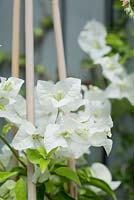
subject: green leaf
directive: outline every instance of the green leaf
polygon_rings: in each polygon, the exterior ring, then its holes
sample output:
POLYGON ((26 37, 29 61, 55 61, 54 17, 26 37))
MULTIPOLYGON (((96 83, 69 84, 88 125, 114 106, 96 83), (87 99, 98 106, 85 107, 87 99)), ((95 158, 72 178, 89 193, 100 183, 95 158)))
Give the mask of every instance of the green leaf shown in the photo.
POLYGON ((27 200, 27 196, 26 185, 25 181, 21 178, 17 181, 15 188, 16 200, 27 200))
POLYGON ((9 133, 7 132, 11 129, 11 125, 12 124, 8 123, 7 124, 3 126, 2 131, 3 134, 9 133))
POLYGON ((27 152, 27 156, 29 160, 32 164, 38 164, 40 166, 42 173, 45 172, 46 169, 48 165, 49 161, 50 160, 45 159, 47 158, 46 156, 46 152, 44 148, 41 148, 37 150, 33 149, 28 149, 27 152))
POLYGON ((55 171, 55 173, 61 176, 66 177, 66 178, 71 180, 78 184, 79 185, 81 185, 79 178, 76 173, 77 172, 74 172, 71 168, 67 167, 59 167, 61 168, 57 168, 55 171))
POLYGON ((101 189, 102 190, 109 195, 112 196, 113 199, 116 200, 117 200, 116 196, 114 192, 107 183, 100 179, 94 178, 95 177, 91 177, 88 179, 88 183, 91 185, 101 189))
POLYGON ((92 177, 91 176, 90 172, 90 168, 84 168, 79 170, 78 169, 78 174, 80 178, 82 183, 86 185, 88 184, 96 187, 101 189, 102 190, 107 194, 111 196, 113 196, 111 197, 115 200, 117 200, 117 199, 114 192, 107 183, 100 179, 99 179, 92 177))
POLYGON ((55 196, 53 199, 56 200, 76 200, 73 198, 68 194, 63 191, 62 191, 60 192, 56 195, 55 196))
POLYGON ((47 155, 47 153, 44 147, 41 147, 36 150, 40 153, 38 154, 42 155, 44 157, 48 156, 47 155))
POLYGON ((27 157, 29 161, 33 164, 38 164, 41 157, 41 156, 37 150, 33 149, 27 149, 27 157))
POLYGON ((18 175, 18 172, 14 171, 15 172, 0 172, 0 183, 5 181, 5 180, 15 176, 18 175))
POLYGON ((90 198, 91 199, 99 200, 103 199, 99 196, 93 191, 89 188, 82 188, 84 189, 79 189, 79 193, 81 197, 84 197, 82 199, 86 200, 85 199, 86 196, 89 200, 89 196, 90 198))
POLYGON ((40 158, 39 163, 40 169, 41 167, 41 172, 44 173, 45 172, 49 162, 47 162, 49 161, 42 158, 40 158))
POLYGON ((55 153, 58 148, 57 146, 56 148, 52 149, 48 154, 47 156, 50 157, 55 153))

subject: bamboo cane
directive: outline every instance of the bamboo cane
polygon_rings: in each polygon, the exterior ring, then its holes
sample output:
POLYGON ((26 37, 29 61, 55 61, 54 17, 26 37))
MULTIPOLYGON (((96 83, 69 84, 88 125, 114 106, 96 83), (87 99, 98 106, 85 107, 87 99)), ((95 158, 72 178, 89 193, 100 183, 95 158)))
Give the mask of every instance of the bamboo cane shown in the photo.
MULTIPOLYGON (((11 63, 12 61, 11 67, 12 65, 11 69, 11 73, 12 77, 19 77, 19 49, 20 33, 20 8, 21 4, 20 0, 14 0, 13 3, 13 17, 12 34, 12 56, 11 63)), ((18 161, 14 155, 12 162, 14 166, 18 166, 18 161)), ((12 129, 13 137, 16 134, 17 128, 13 127, 12 129)), ((16 153, 18 154, 17 150, 16 153)))
MULTIPOLYGON (((57 61, 58 65, 58 69, 59 79, 61 80, 67 77, 66 68, 65 59, 64 50, 62 34, 61 22, 60 17, 59 0, 52 0, 52 12, 54 25, 54 29, 56 45, 57 61)), ((77 187, 75 183, 71 182, 69 184, 69 191, 73 198, 77 199, 77 187)), ((68 165, 71 169, 75 170, 75 159, 71 157, 68 161, 68 165)))
POLYGON ((59 0, 52 0, 52 10, 54 25, 54 29, 56 45, 57 60, 58 68, 59 79, 61 80, 65 78, 66 78, 67 74, 66 73, 66 68, 64 52, 63 42, 62 35, 61 22, 60 17, 59 4, 59 0))
POLYGON ((21 3, 20 0, 14 0, 13 5, 13 23, 12 38, 12 72, 11 72, 13 77, 19 77, 19 47, 20 31, 20 7, 21 3))
MULTIPOLYGON (((26 44, 25 42, 26 50, 26 93, 27 111, 27 120, 28 120, 34 124, 34 48, 33 29, 33 0, 25 0, 25 36, 26 44)), ((28 179, 27 183, 28 189, 28 200, 36 200, 36 187, 32 182, 33 175, 34 171, 34 166, 30 163, 28 161, 27 166, 27 175, 28 179)))

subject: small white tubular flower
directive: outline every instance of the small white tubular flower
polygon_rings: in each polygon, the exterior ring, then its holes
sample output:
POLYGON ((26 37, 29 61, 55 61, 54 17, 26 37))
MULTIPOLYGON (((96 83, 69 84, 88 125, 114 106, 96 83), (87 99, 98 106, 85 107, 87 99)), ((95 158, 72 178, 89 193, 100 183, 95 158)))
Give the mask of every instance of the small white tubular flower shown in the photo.
MULTIPOLYGON (((110 186, 112 190, 115 190, 120 186, 121 182, 119 181, 112 181, 112 176, 109 170, 104 164, 98 163, 93 163, 90 168, 91 172, 91 175, 96 178, 100 179, 104 181, 110 186)), ((93 186, 92 187, 92 191, 93 189, 96 193, 100 193, 101 191, 102 190, 97 188, 93 186)))
POLYGON ((31 123, 27 121, 23 122, 14 138, 13 137, 12 146, 15 148, 13 149, 20 150, 24 150, 30 148, 36 148, 42 145, 43 136, 38 131, 32 124, 33 123, 31 123))
POLYGON ((95 21, 97 20, 92 20, 92 21, 87 23, 84 27, 84 28, 80 34, 78 38, 78 42, 82 50, 88 54, 89 54, 92 59, 95 60, 107 54, 111 51, 111 47, 107 46, 106 43, 105 38, 107 34, 106 30, 104 26, 104 25, 99 22, 95 21))
POLYGON ((134 73, 127 75, 125 78, 121 79, 117 82, 113 82, 107 87, 105 91, 107 98, 111 98, 114 99, 114 98, 118 99, 127 98, 132 105, 134 105, 134 86, 133 88, 134 80, 134 73))
POLYGON ((73 111, 78 109, 81 105, 82 96, 80 92, 81 90, 81 81, 80 79, 72 78, 67 78, 64 80, 60 81, 55 84, 54 84, 50 82, 42 81, 38 81, 37 86, 37 95, 40 100, 41 103, 47 99, 52 103, 53 107, 59 108, 63 110, 64 111, 73 111))
POLYGON ((5 145, 1 148, 2 152, 0 155, 0 164, 1 162, 3 166, 4 164, 4 167, 8 167, 9 164, 12 158, 12 153, 8 147, 6 146, 8 145, 5 145))
POLYGON ((102 66, 102 70, 103 76, 111 81, 114 81, 115 82, 119 80, 120 79, 124 78, 126 75, 126 71, 124 67, 119 63, 119 54, 117 54, 111 57, 106 57, 108 56, 99 59, 94 63, 99 64, 102 66))
POLYGON ((15 100, 15 99, 19 92, 21 87, 24 82, 22 79, 11 77, 6 80, 6 78, 2 78, 1 76, 0 89, 0 104, 4 105, 9 103, 13 103, 15 100))
POLYGON ((18 95, 16 98, 14 103, 5 105, 4 109, 2 110, 0 110, 0 118, 4 118, 10 122, 11 123, 18 127, 20 126, 22 122, 26 119, 26 102, 24 98, 22 96, 18 95))

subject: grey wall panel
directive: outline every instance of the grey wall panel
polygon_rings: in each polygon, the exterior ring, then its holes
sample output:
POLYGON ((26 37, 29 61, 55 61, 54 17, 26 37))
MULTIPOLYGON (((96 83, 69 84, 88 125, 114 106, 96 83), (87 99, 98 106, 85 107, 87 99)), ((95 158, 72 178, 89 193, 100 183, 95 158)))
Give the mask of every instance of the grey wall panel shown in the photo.
POLYGON ((104 20, 104 0, 96 0, 92 1, 88 0, 67 0, 66 3, 66 56, 68 67, 68 74, 71 76, 77 76, 81 78, 87 78, 88 74, 83 71, 80 66, 81 59, 85 57, 87 55, 86 54, 82 52, 82 51, 78 45, 77 40, 79 34, 85 24, 88 20, 95 19, 99 20, 103 22, 104 20))

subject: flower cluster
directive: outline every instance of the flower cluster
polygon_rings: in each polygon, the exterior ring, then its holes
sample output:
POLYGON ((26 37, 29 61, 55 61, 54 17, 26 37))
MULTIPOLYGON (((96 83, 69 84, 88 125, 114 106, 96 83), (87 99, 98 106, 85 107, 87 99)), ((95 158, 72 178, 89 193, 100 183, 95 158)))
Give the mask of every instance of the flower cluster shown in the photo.
POLYGON ((105 27, 101 23, 96 21, 97 20, 93 20, 89 22, 84 26, 84 28, 80 34, 78 40, 78 42, 83 51, 90 55, 90 56, 93 60, 93 61, 105 55, 111 51, 111 47, 106 45, 106 40, 107 32, 105 27))
MULTIPOLYGON (((81 80, 74 78, 67 78, 64 80, 60 81, 55 84, 51 82, 43 81, 38 80, 35 90, 35 126, 30 122, 26 120, 26 102, 24 98, 18 94, 19 90, 16 90, 16 84, 15 84, 18 79, 14 78, 10 78, 4 82, 5 85, 9 85, 13 84, 11 88, 5 90, 5 87, 1 87, 1 92, 2 94, 6 91, 5 95, 7 100, 14 95, 13 101, 10 101, 6 104, 2 104, 3 106, 0 112, 0 117, 3 117, 16 127, 18 127, 18 130, 12 142, 13 147, 18 150, 24 150, 29 148, 33 148, 35 149, 42 146, 49 152, 53 149, 57 147, 57 154, 61 156, 61 155, 66 157, 73 156, 74 158, 78 158, 88 151, 90 146, 94 146, 98 147, 103 146, 109 155, 112 145, 111 134, 111 128, 113 125, 112 120, 110 114, 110 105, 109 101, 105 99, 101 99, 97 98, 98 93, 102 92, 97 89, 89 90, 82 93, 81 80), (90 94, 94 92, 94 95, 90 94), (16 95, 14 92, 16 91, 16 95), (90 95, 92 96, 90 99, 90 95)), ((21 82, 23 80, 18 80, 21 82)))
POLYGON ((92 54, 92 48, 89 42, 89 37, 91 41, 93 41, 97 38, 99 43, 103 37, 103 44, 105 44, 105 49, 107 48, 105 39, 107 34, 105 28, 101 23, 94 20, 93 20, 89 22, 88 22, 84 28, 84 29, 80 34, 78 41, 82 50, 89 54, 89 55, 94 62, 94 64, 99 64, 102 68, 102 73, 104 77, 110 81, 110 83, 103 93, 105 93, 104 95, 106 98, 117 99, 127 98, 132 105, 134 105, 134 89, 133 85, 134 79, 134 73, 128 74, 125 69, 123 65, 120 64, 119 60, 119 56, 120 55, 116 54, 112 56, 108 56, 109 51, 105 51, 101 48, 99 48, 99 54, 98 52, 98 48, 94 48, 94 54, 92 54))

